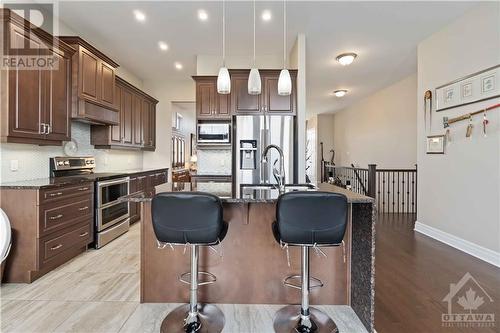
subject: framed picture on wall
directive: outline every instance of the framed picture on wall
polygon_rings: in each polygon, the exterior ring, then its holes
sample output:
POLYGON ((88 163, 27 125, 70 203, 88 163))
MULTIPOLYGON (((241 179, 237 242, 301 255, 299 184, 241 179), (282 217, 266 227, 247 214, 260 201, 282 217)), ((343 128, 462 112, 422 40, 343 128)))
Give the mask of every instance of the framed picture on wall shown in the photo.
POLYGON ((444 154, 445 144, 445 136, 443 135, 435 135, 433 136, 429 136, 427 137, 426 152, 428 154, 444 154))
POLYGON ((190 136, 190 156, 196 155, 196 137, 194 133, 191 133, 190 136))
POLYGON ((480 71, 459 79, 443 85, 436 88, 435 94, 436 98, 436 111, 441 111, 460 106, 495 98, 500 96, 500 65, 498 65, 493 67, 480 71))

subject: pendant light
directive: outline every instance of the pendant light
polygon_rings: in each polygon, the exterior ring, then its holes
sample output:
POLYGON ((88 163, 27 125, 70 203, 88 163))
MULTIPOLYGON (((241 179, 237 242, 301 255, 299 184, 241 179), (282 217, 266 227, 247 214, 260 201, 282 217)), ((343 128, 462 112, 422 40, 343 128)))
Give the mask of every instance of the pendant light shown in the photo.
POLYGON ((254 0, 253 3, 253 66, 251 69, 248 81, 248 94, 253 95, 257 95, 261 94, 261 79, 259 71, 256 67, 256 21, 255 17, 256 9, 256 1, 254 0))
POLYGON ((217 90, 219 94, 230 94, 231 86, 231 82, 229 72, 226 66, 225 61, 225 1, 223 0, 223 10, 222 21, 223 29, 222 36, 223 34, 222 43, 222 54, 223 60, 222 67, 220 68, 217 80, 217 90))
POLYGON ((292 86, 291 78, 288 70, 286 64, 286 25, 286 0, 283 0, 283 13, 284 17, 283 22, 283 68, 280 73, 278 83, 278 94, 280 95, 287 96, 291 94, 292 86))

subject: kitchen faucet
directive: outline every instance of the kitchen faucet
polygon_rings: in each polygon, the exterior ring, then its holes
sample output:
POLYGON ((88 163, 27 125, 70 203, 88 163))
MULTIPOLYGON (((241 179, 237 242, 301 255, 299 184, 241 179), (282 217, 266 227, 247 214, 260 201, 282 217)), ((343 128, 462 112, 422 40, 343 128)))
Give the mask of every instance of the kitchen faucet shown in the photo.
POLYGON ((273 148, 277 150, 280 156, 280 168, 279 173, 277 178, 279 190, 280 192, 284 192, 285 188, 285 176, 284 157, 283 150, 278 146, 273 144, 269 144, 271 145, 266 146, 262 154, 261 164, 262 163, 267 163, 267 154, 270 149, 273 148))

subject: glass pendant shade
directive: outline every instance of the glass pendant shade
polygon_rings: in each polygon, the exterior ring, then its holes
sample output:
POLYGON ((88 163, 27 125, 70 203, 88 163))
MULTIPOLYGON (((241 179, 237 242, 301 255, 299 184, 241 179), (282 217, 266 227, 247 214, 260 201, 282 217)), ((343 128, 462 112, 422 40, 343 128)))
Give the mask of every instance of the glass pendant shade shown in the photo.
POLYGON ((225 67, 221 67, 219 71, 218 77, 217 80, 217 90, 219 94, 230 94, 231 86, 231 82, 229 72, 227 68, 225 67))
POLYGON ((250 72, 250 73, 248 81, 248 94, 253 95, 257 95, 261 94, 261 79, 259 71, 257 68, 252 68, 250 72))
POLYGON ((290 75, 288 70, 286 69, 282 69, 279 76, 278 85, 278 94, 280 95, 287 96, 291 94, 292 88, 292 84, 290 75))

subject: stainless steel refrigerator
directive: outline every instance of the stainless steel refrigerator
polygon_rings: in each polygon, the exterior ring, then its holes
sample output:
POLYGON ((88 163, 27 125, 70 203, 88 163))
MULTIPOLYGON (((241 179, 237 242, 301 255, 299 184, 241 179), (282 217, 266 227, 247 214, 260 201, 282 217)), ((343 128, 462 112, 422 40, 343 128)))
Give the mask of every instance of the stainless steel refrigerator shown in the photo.
POLYGON ((266 183, 277 184, 277 181, 273 175, 273 168, 279 169, 279 153, 274 149, 269 150, 267 157, 267 163, 262 163, 262 153, 266 146, 270 144, 274 144, 278 146, 283 150, 284 156, 285 180, 287 184, 293 183, 294 177, 294 170, 295 122, 294 116, 237 116, 235 120, 234 147, 235 156, 234 160, 235 190, 239 196, 240 184, 262 184, 266 183))

